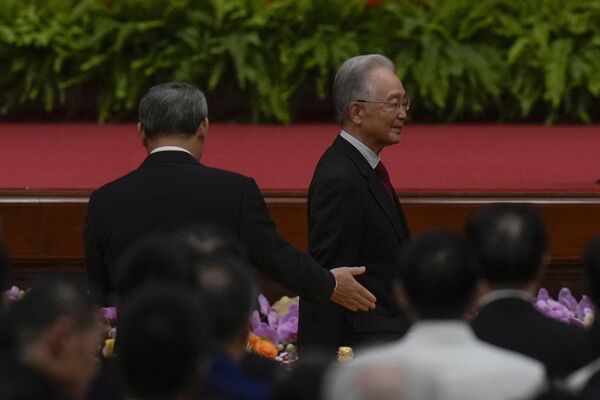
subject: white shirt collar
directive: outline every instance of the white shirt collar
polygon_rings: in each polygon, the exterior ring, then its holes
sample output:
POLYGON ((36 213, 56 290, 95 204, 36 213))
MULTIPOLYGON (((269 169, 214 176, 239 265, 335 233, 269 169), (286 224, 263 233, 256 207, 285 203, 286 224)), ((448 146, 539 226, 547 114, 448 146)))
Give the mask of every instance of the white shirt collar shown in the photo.
POLYGON ((193 156, 193 154, 187 150, 181 147, 175 146, 160 146, 151 151, 150 154, 152 154, 165 151, 180 151, 185 152, 193 156))
POLYGON ((343 129, 339 135, 343 138, 356 148, 363 156, 367 161, 372 168, 374 169, 377 165, 379 163, 380 159, 379 155, 374 152, 367 146, 358 139, 353 136, 345 131, 343 129))
POLYGON ((473 331, 466 321, 449 319, 447 320, 418 320, 412 325, 407 333, 405 338, 410 341, 425 342, 439 342, 443 343, 456 342, 463 342, 476 340, 473 331))
POLYGON ((479 301, 479 307, 482 307, 492 302, 500 299, 509 298, 515 298, 523 300, 532 303, 536 299, 528 292, 523 290, 517 289, 498 289, 490 292, 481 297, 479 301))

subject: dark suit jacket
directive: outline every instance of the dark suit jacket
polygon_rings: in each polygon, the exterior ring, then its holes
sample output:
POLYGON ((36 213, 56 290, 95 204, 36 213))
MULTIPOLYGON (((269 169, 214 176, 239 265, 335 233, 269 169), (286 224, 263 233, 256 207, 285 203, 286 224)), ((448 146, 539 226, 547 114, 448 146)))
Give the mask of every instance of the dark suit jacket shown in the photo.
POLYGON ((168 231, 187 224, 204 222, 220 225, 236 234, 246 246, 251 263, 275 280, 307 299, 319 302, 328 302, 335 285, 335 279, 311 258, 293 247, 279 236, 259 190, 253 179, 234 173, 204 166, 189 154, 181 151, 166 151, 149 155, 138 169, 100 188, 91 195, 88 207, 85 230, 86 267, 89 281, 105 295, 115 289, 115 262, 124 249, 137 239, 153 231, 168 231))
POLYGON ((370 341, 389 340, 400 337, 408 328, 407 320, 394 304, 391 293, 391 280, 398 265, 401 246, 408 238, 408 230, 398 199, 391 200, 380 180, 361 153, 346 140, 338 136, 331 147, 326 150, 317 165, 309 190, 308 206, 309 232, 309 252, 320 264, 329 268, 343 266, 366 266, 367 272, 356 279, 377 297, 377 307, 369 312, 348 312, 334 305, 321 306, 308 304, 301 297, 299 336, 299 351, 316 344, 336 348, 341 345, 356 346, 370 341))
POLYGON ((538 360, 546 366, 547 372, 550 378, 560 377, 581 367, 593 360, 594 354, 589 350, 587 330, 545 317, 527 301, 517 298, 503 298, 492 301, 482 308, 472 322, 473 329, 477 337, 491 344, 520 353, 538 360))

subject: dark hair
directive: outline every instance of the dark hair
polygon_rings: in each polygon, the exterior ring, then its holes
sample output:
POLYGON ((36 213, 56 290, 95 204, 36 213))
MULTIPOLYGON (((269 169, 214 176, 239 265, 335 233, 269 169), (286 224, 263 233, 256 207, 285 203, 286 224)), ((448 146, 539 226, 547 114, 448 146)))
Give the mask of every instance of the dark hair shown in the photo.
POLYGON ((123 301, 137 286, 154 282, 177 282, 192 285, 192 270, 185 257, 184 246, 171 236, 155 233, 143 237, 132 244, 118 259, 116 265, 116 271, 115 284, 117 292, 123 301))
POLYGON ((399 277, 403 284, 412 307, 416 310, 420 319, 458 319, 463 317, 474 292, 476 283, 479 277, 479 269, 470 244, 464 236, 458 232, 442 231, 433 231, 417 237, 409 242, 403 249, 399 277))
POLYGON ((208 113, 206 98, 201 90, 187 83, 181 82, 169 82, 152 87, 141 100, 138 108, 141 127, 147 137, 154 138, 160 136, 183 134, 190 136, 195 133, 208 113))
POLYGON ((17 346, 22 346, 33 340, 47 328, 51 326, 55 321, 62 317, 66 317, 72 320, 82 330, 93 325, 98 319, 98 310, 92 298, 82 289, 66 281, 53 279, 35 283, 22 299, 11 304, 7 318, 7 325, 17 346))
POLYGON ((271 400, 306 400, 304 399, 318 400, 323 398, 324 380, 329 369, 333 364, 332 358, 325 355, 324 353, 311 352, 302 356, 299 360, 292 364, 288 370, 283 372, 282 377, 274 384, 271 400))
POLYGON ((186 254, 189 258, 189 262, 200 264, 206 258, 221 257, 225 256, 234 258, 237 260, 247 260, 247 253, 246 249, 237 237, 230 231, 219 225, 210 223, 203 223, 201 224, 193 224, 183 227, 175 233, 176 240, 184 244, 187 250, 186 254))
POLYGON ((249 316, 255 302, 257 294, 254 281, 250 272, 250 266, 246 260, 244 247, 230 232, 215 226, 197 226, 181 230, 180 235, 188 245, 188 256, 194 272, 196 286, 211 318, 216 340, 222 345, 234 340, 247 336, 249 316))
POLYGON ((254 283, 249 271, 249 266, 245 263, 226 257, 215 257, 211 259, 206 259, 204 265, 197 265, 197 288, 211 318, 216 340, 223 345, 241 337, 246 337, 248 333, 248 325, 250 314, 256 299, 256 292, 254 283))
POLYGON ((173 395, 196 384, 199 377, 194 375, 198 370, 199 363, 204 360, 210 350, 207 332, 207 322, 198 298, 187 287, 174 284, 151 288, 147 286, 134 291, 120 313, 118 323, 118 335, 119 351, 118 360, 126 385, 131 395, 142 397, 156 397, 173 395))
POLYGON ((533 206, 526 204, 496 204, 482 208, 469 218, 465 227, 465 232, 468 238, 473 242, 481 262, 484 276, 490 283, 511 284, 520 284, 528 282, 535 278, 541 267, 543 257, 548 249, 548 240, 545 226, 539 213, 533 206))
POLYGON ((583 257, 585 269, 589 284, 589 288, 588 288, 590 297, 596 306, 600 306, 600 235, 590 240, 585 247, 583 253, 583 257))

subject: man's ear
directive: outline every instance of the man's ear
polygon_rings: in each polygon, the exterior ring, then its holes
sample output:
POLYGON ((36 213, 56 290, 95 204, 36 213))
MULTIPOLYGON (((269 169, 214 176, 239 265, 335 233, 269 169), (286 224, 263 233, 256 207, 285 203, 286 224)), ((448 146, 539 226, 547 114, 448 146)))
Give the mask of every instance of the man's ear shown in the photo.
POLYGON ((55 359, 59 359, 63 357, 71 337, 77 328, 74 321, 66 317, 62 317, 55 321, 49 329, 46 336, 47 347, 50 353, 55 359))
POLYGON ((393 298, 396 304, 400 309, 405 310, 408 308, 410 302, 409 301, 403 282, 395 279, 392 284, 392 290, 393 298))
POLYGON ((352 102, 349 107, 348 110, 348 116, 349 120, 353 122, 355 125, 359 125, 362 123, 363 115, 363 109, 360 105, 355 102, 352 102))
POLYGON ((141 122, 138 122, 137 127, 138 134, 142 143, 146 148, 148 147, 148 143, 146 135, 142 126, 141 122))

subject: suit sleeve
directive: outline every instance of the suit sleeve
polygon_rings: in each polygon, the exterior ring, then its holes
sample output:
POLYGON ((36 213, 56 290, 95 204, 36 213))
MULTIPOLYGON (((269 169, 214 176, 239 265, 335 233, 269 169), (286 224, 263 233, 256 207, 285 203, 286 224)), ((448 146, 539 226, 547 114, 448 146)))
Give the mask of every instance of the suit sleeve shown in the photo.
POLYGON ((96 225, 93 208, 93 194, 89 202, 85 223, 83 241, 84 239, 85 257, 85 263, 87 279, 88 284, 91 290, 97 294, 102 304, 106 304, 107 300, 107 296, 110 291, 108 275, 103 260, 103 253, 101 249, 100 239, 96 231, 96 225))
POLYGON ((323 304, 328 303, 335 287, 335 279, 329 271, 323 268, 313 259, 305 253, 300 251, 284 240, 278 233, 266 207, 264 200, 254 180, 249 178, 245 189, 242 204, 240 234, 248 249, 250 260, 255 266, 271 278, 297 293, 306 300, 323 304))
POLYGON ((352 266, 357 266, 362 241, 363 229, 363 218, 362 197, 365 191, 360 189, 356 184, 350 180, 344 172, 333 168, 325 168, 315 175, 309 195, 309 222, 308 237, 310 254, 321 264, 329 267, 352 266))

